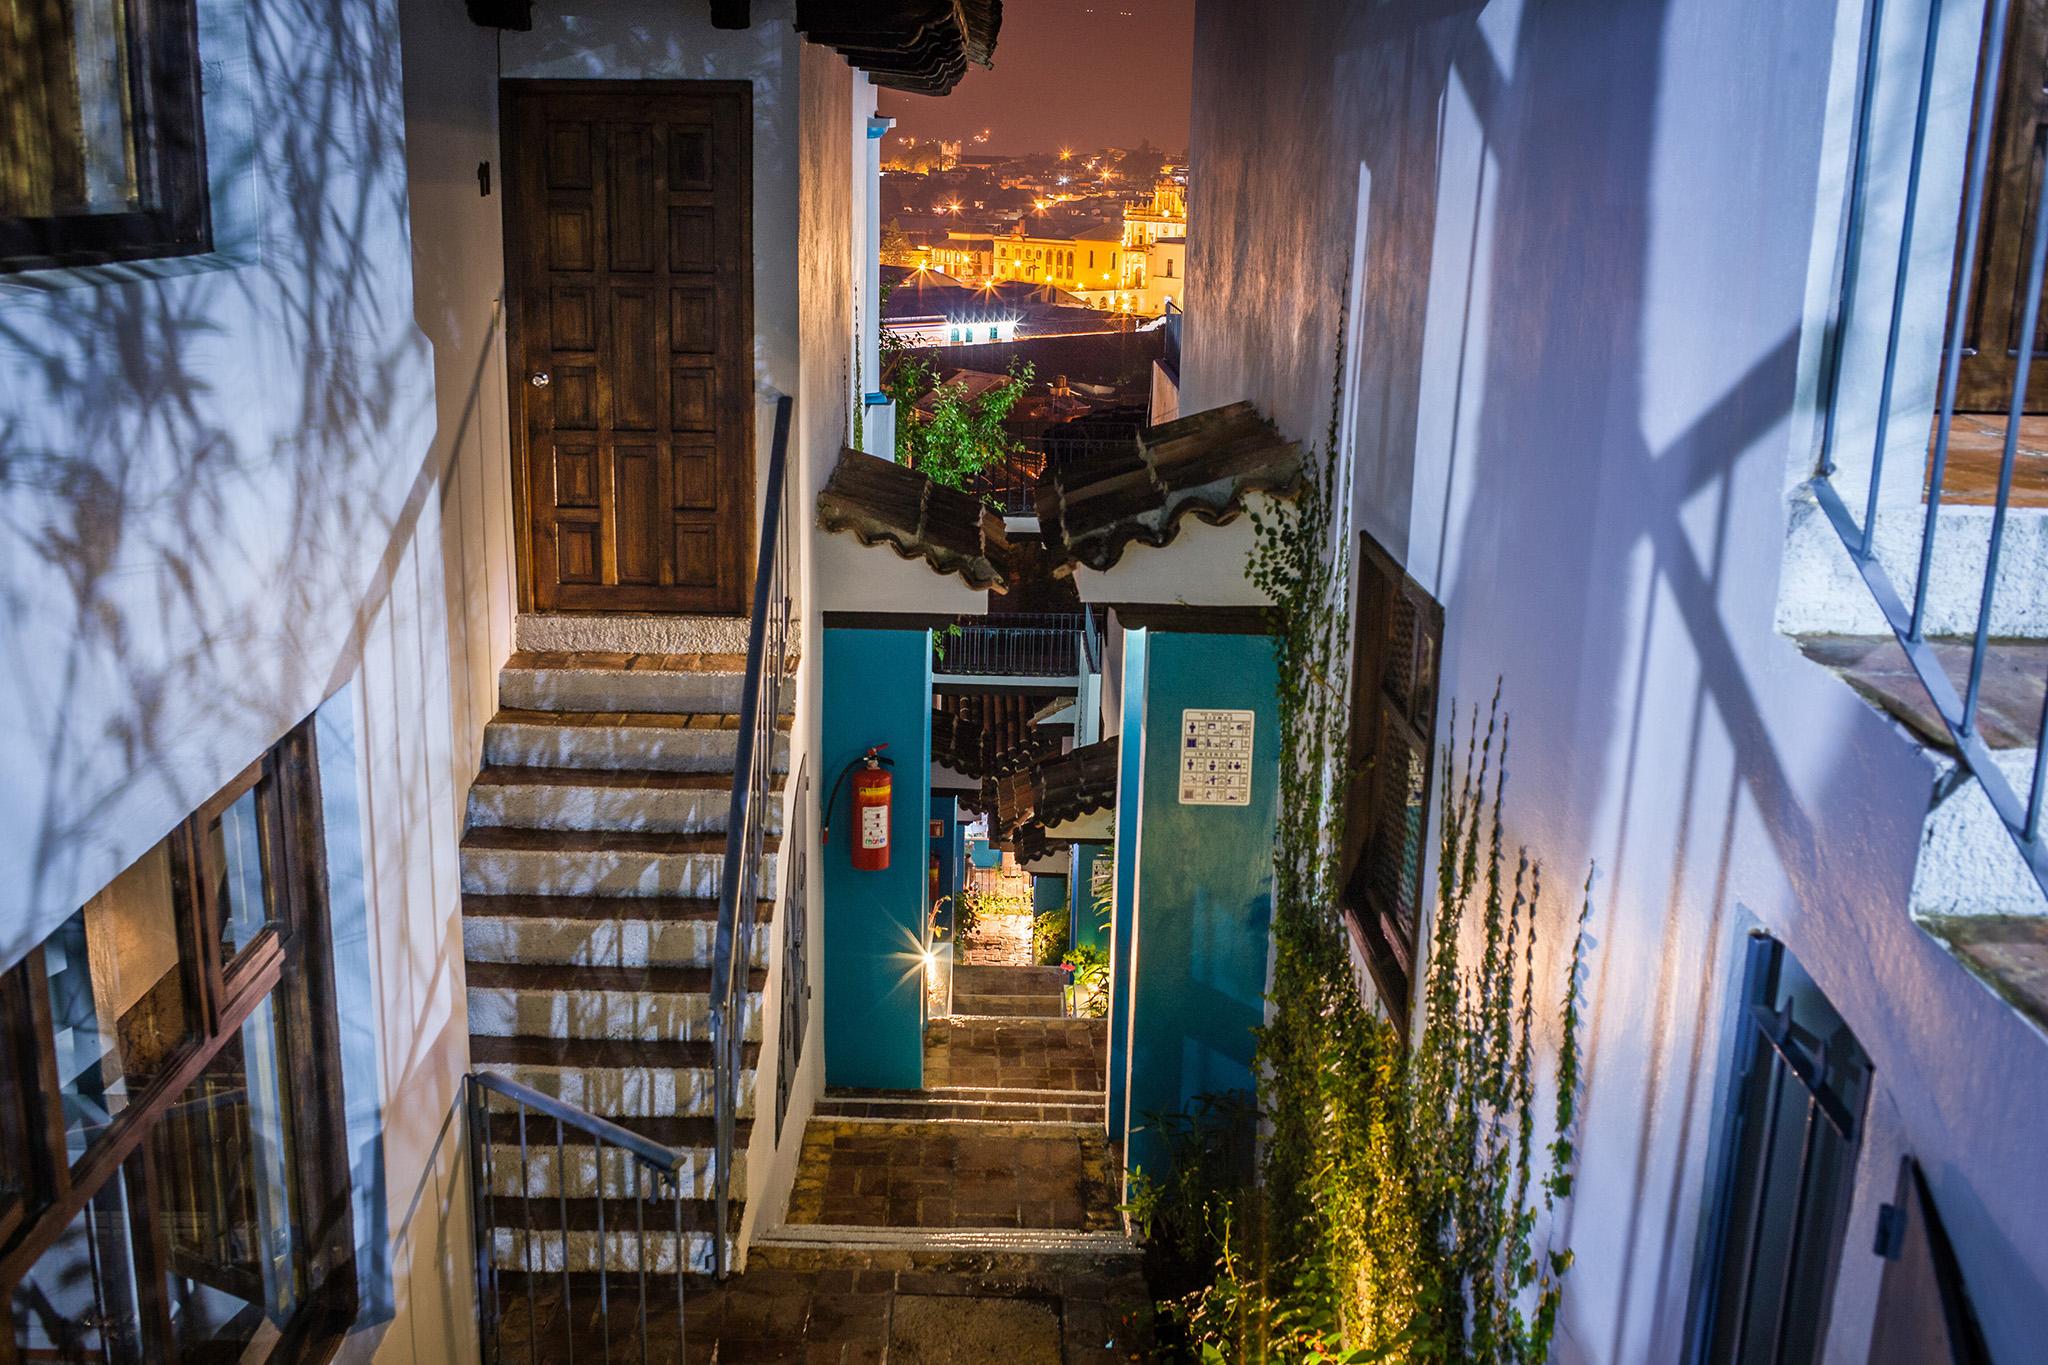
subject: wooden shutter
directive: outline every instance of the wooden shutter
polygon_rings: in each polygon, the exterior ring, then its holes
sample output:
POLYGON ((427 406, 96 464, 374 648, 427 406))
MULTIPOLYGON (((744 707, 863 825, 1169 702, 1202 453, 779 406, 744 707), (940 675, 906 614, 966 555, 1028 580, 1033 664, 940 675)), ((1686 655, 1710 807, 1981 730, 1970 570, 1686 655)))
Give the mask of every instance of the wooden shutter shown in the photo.
POLYGON ((1356 938, 1389 1014, 1405 1030, 1414 983, 1425 845, 1427 839, 1443 610, 1371 537, 1361 536, 1357 567, 1359 582, 1355 637, 1349 783, 1341 867, 1343 903, 1356 938))

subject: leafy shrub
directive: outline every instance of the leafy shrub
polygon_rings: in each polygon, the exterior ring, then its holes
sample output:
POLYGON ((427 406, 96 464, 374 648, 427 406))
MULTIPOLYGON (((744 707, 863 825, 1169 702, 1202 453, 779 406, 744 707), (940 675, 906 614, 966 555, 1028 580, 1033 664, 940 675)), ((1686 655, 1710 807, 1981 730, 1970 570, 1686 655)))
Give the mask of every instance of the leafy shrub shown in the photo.
POLYGON ((1032 954, 1034 963, 1041 965, 1057 965, 1062 962, 1070 944, 1070 912, 1066 906, 1061 905, 1038 912, 1033 916, 1032 931, 1032 954))
POLYGON ((905 359, 892 370, 885 387, 897 406, 897 460, 926 474, 935 482, 954 488, 965 488, 973 476, 1005 460, 1022 446, 1004 425, 1015 405, 1034 380, 1034 367, 1027 361, 1013 361, 1005 381, 970 399, 965 383, 939 383, 932 368, 922 361, 905 359), (930 401, 924 410, 916 405, 929 396, 930 401))
POLYGON ((1108 1012, 1109 956, 1104 949, 1090 944, 1079 944, 1069 949, 1063 959, 1070 972, 1076 1017, 1103 1018, 1108 1012))

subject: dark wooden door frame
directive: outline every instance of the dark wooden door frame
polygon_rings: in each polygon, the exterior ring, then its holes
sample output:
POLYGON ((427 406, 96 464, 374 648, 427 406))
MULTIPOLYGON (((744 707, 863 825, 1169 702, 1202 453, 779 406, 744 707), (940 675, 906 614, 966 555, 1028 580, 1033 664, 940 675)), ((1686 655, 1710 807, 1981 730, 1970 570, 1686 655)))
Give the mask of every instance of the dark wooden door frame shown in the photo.
POLYGON ((739 382, 721 400, 730 403, 745 443, 741 548, 735 576, 741 586, 727 610, 743 616, 755 570, 757 523, 755 512, 758 479, 757 428, 754 398, 754 344, 753 83, 741 80, 542 79, 504 77, 499 82, 501 217, 509 437, 518 610, 540 611, 533 550, 532 453, 526 404, 531 396, 524 316, 529 305, 517 286, 517 156, 521 153, 511 109, 517 95, 635 94, 645 96, 737 97, 740 103, 739 158, 735 196, 743 215, 743 246, 731 274, 740 311, 739 329, 746 343, 739 382))

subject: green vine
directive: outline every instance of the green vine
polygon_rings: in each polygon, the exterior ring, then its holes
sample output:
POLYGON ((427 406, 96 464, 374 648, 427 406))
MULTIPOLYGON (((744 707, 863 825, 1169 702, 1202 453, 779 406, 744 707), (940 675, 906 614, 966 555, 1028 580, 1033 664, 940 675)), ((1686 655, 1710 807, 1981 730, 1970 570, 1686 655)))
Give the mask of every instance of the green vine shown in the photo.
MULTIPOLYGON (((1362 1000, 1337 896, 1349 719, 1345 598, 1350 558, 1336 513, 1349 495, 1339 482, 1336 382, 1330 428, 1295 502, 1253 512, 1256 547, 1247 575, 1272 601, 1278 666, 1281 770, 1275 861, 1273 1015, 1259 1035, 1259 1116, 1266 1127, 1257 1186, 1191 1188, 1169 1165, 1168 1185, 1139 1185, 1134 1208, 1145 1225, 1170 1232, 1153 1249, 1179 1264, 1203 1263, 1203 1283, 1166 1306, 1190 1356, 1207 1361, 1544 1362, 1548 1357, 1571 1252, 1538 1245, 1538 1228, 1572 1188, 1579 1058, 1577 992, 1590 904, 1589 871, 1563 993, 1550 1141, 1539 1145, 1535 1072, 1537 940, 1543 869, 1522 850, 1510 861, 1503 824, 1509 729, 1497 689, 1482 734, 1473 710, 1462 755, 1443 749, 1436 918, 1421 993, 1421 1029, 1411 1046, 1362 1000)), ((1179 1125, 1174 1157, 1210 1142, 1199 1115, 1179 1125)))

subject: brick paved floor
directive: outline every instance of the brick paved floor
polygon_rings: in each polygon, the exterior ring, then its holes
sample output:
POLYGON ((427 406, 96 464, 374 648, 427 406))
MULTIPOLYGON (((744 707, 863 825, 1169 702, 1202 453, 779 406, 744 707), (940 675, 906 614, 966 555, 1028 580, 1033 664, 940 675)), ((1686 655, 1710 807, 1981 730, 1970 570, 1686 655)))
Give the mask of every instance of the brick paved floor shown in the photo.
POLYGON ((964 1016, 934 1020, 927 1025, 925 1044, 925 1088, 964 1087, 1101 1091, 1105 1085, 1107 1057, 1107 1025, 1105 1020, 1021 1019, 964 1016))
MULTIPOLYGON (((1136 1255, 972 1253, 895 1249, 789 1247, 758 1245, 745 1273, 722 1284, 692 1280, 686 1292, 684 1350, 678 1350, 673 1280, 650 1282, 647 1342, 649 1365, 770 1365, 992 1365, 1105 1365, 1152 1359, 1152 1308, 1136 1255)), ((531 1340, 536 1363, 567 1359, 567 1326, 576 1323, 576 1358, 602 1359, 595 1280, 578 1275, 566 1316, 559 1279, 548 1275, 535 1282, 531 1333, 524 1295, 508 1296, 496 1358, 524 1365, 531 1340)), ((624 1363, 641 1361, 636 1284, 626 1277, 611 1280, 610 1358, 624 1363)))
POLYGON ((813 1119, 806 1131, 789 1216, 790 1223, 877 1227, 1061 1229, 1104 1232, 1119 1230, 1105 1136, 1092 1125, 813 1119))

